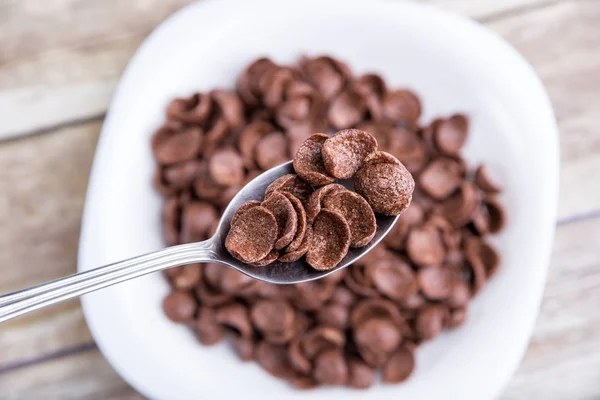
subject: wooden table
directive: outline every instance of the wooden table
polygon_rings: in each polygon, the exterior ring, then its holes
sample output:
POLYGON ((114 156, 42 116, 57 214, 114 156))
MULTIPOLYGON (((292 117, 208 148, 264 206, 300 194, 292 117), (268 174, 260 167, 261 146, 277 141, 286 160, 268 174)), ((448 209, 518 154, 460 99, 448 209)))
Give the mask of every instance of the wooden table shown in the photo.
MULTIPOLYGON (((184 0, 88 0, 0 0, 0 258, 0 294, 75 272, 81 214, 90 166, 106 108, 121 73, 133 52, 153 27, 188 1, 184 0)), ((600 0, 430 0, 438 5, 475 18, 503 36, 531 62, 550 93, 561 130, 562 169, 559 218, 552 262, 540 316, 525 359, 503 395, 503 399, 600 399, 600 180, 596 175, 600 169, 600 0)), ((87 328, 78 301, 71 301, 12 321, 0 327, 0 399, 141 399, 113 370, 98 351, 87 328)))

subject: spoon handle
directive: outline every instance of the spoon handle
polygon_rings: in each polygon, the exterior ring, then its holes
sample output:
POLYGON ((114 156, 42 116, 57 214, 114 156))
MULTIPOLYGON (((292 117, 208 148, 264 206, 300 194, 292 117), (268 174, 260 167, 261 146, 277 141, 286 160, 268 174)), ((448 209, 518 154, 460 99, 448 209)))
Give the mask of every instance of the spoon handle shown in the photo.
POLYGON ((21 315, 55 303, 75 297, 109 286, 147 274, 176 266, 195 263, 210 262, 219 262, 217 255, 212 249, 212 240, 202 242, 175 246, 147 254, 75 274, 30 288, 0 296, 0 323, 21 315))

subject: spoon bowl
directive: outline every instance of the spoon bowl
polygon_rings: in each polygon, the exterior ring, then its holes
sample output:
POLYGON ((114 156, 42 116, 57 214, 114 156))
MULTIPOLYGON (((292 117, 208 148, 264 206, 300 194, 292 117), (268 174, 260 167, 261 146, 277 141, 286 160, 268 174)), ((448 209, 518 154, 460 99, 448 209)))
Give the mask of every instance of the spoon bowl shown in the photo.
MULTIPOLYGON (((374 237, 366 246, 357 248, 350 248, 346 256, 333 269, 325 271, 319 271, 312 268, 302 258, 296 262, 284 263, 277 261, 262 267, 257 267, 243 263, 230 255, 224 245, 230 226, 231 218, 237 209, 244 203, 251 200, 262 201, 267 187, 276 179, 287 174, 294 173, 292 161, 290 161, 266 171, 252 180, 234 197, 225 210, 218 226, 215 234, 210 240, 213 244, 213 249, 219 256, 218 262, 235 269, 253 278, 275 284, 292 284, 305 282, 321 278, 349 266, 363 256, 378 244, 392 228, 399 216, 387 216, 376 214, 377 229, 374 237)), ((353 181, 350 179, 337 181, 349 190, 354 191, 353 181)))
MULTIPOLYGON (((232 200, 224 212, 213 237, 205 241, 169 247, 165 249, 75 274, 40 285, 9 294, 0 297, 0 323, 7 320, 43 307, 147 274, 177 266, 196 263, 219 263, 236 270, 256 279, 275 284, 294 284, 321 278, 348 266, 360 258, 380 242, 393 226, 398 217, 376 216, 377 229, 374 238, 364 247, 349 249, 348 253, 335 268, 327 271, 318 271, 313 269, 302 259, 292 263, 282 263, 277 261, 262 267, 251 266, 232 257, 224 245, 229 230, 232 217, 236 210, 244 203, 250 200, 262 200, 267 187, 279 177, 295 172, 291 161, 262 173, 246 185, 232 200)), ((339 182, 352 191, 353 185, 351 179, 339 182)))

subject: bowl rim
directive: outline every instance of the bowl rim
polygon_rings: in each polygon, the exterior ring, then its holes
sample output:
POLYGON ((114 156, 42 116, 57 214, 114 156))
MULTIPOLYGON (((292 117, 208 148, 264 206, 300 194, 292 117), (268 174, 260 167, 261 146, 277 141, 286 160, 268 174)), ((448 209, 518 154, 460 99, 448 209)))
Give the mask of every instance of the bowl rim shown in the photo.
MULTIPOLYGON (((523 356, 533 330, 536 315, 541 303, 550 256, 558 203, 558 173, 559 163, 558 130, 550 101, 540 80, 533 69, 522 56, 498 35, 492 31, 467 18, 450 13, 433 6, 408 2, 393 2, 382 0, 329 0, 326 6, 319 0, 294 0, 287 3, 300 3, 304 7, 326 7, 331 10, 337 7, 374 7, 385 7, 394 12, 411 12, 416 10, 420 13, 425 13, 435 19, 442 19, 478 33, 505 50, 510 56, 519 61, 525 74, 529 74, 532 86, 537 86, 535 96, 539 106, 547 117, 547 125, 552 127, 548 132, 548 143, 545 144, 550 177, 552 176, 547 192, 552 194, 544 206, 547 210, 548 221, 539 241, 547 244, 545 250, 540 252, 540 264, 546 266, 539 271, 539 278, 533 291, 531 308, 534 312, 531 317, 529 325, 519 345, 519 355, 504 374, 493 381, 494 388, 489 390, 493 397, 497 396, 515 372, 523 356)), ((97 197, 102 191, 98 184, 102 169, 97 155, 105 153, 108 147, 106 137, 114 124, 115 114, 124 95, 135 82, 135 77, 131 74, 155 55, 155 43, 179 34, 181 21, 193 14, 201 15, 205 18, 226 13, 232 9, 241 10, 249 4, 243 0, 214 0, 189 4, 172 15, 163 22, 147 37, 131 59, 118 85, 102 128, 90 176, 84 209, 78 258, 78 270, 83 271, 92 265, 93 253, 101 249, 94 249, 95 243, 93 230, 98 218, 92 219, 91 215, 97 207, 97 197)), ((147 383, 143 383, 131 368, 131 361, 116 353, 106 335, 108 316, 104 313, 96 311, 98 307, 107 307, 93 298, 83 297, 82 302, 85 318, 100 351, 118 373, 132 386, 147 397, 154 398, 156 391, 147 383)), ((275 7, 279 2, 275 0, 255 0, 251 7, 275 7)))

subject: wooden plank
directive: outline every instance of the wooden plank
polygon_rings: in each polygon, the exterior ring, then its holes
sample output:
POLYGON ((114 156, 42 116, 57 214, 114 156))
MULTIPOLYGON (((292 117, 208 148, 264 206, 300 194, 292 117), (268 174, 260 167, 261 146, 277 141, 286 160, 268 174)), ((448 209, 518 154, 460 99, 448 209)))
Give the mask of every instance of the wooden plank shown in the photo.
POLYGON ((494 0, 490 1, 464 0, 454 0, 450 1, 444 0, 419 0, 422 2, 440 7, 455 13, 466 15, 484 22, 503 18, 508 15, 524 14, 557 2, 556 0, 494 0))
POLYGON ((541 311, 537 321, 533 337, 524 360, 518 372, 504 395, 503 399, 542 399, 546 400, 579 399, 600 399, 600 315, 597 308, 600 303, 600 218, 561 226, 557 232, 553 259, 541 311))
POLYGON ((562 158, 559 217, 564 218, 574 215, 587 213, 598 208, 598 193, 600 193, 600 180, 596 179, 596 171, 600 170, 600 158, 596 157, 600 149, 600 137, 597 126, 597 116, 600 104, 600 31, 597 24, 600 19, 600 6, 596 0, 563 3, 541 9, 535 12, 504 19, 488 25, 509 41, 528 59, 542 79, 551 97, 561 133, 560 146, 562 158))
POLYGON ((83 205, 90 168, 101 123, 95 122, 17 141, 6 143, 0 146, 0 185, 4 194, 0 197, 0 219, 3 228, 0 232, 0 266, 2 273, 0 291, 6 291, 74 272, 76 268, 76 253, 83 205))
MULTIPOLYGON (((158 0, 127 2, 116 0, 71 1, 57 0, 40 1, 34 0, 0 3, 0 15, 4 16, 0 23, 0 79, 0 139, 27 134, 75 120, 86 120, 104 113, 120 75, 138 45, 158 23, 191 0, 162 1, 158 0)), ((450 10, 482 18, 528 5, 544 4, 545 0, 488 0, 484 1, 460 0, 449 2, 442 0, 425 0, 429 3, 439 5, 450 10)))
MULTIPOLYGON (((0 201, 0 226, 0 293, 10 292, 76 272, 76 258, 81 216, 89 172, 100 126, 99 122, 63 129, 47 135, 36 136, 3 144, 0 148, 0 185, 3 191, 0 201)), ((79 303, 75 300, 16 319, 3 324, 0 336, 0 366, 39 355, 49 353, 70 346, 91 341, 91 337, 84 322, 79 303)))
POLYGON ((36 399, 59 400, 140 400, 145 399, 128 386, 114 371, 97 350, 92 350, 75 355, 46 362, 0 375, 0 398, 4 400, 25 400, 36 399))
POLYGON ((0 24, 0 83, 0 139, 44 129, 75 120, 86 120, 104 113, 119 77, 127 62, 141 41, 158 23, 191 0, 160 1, 162 0, 125 2, 117 0, 75 1, 52 0, 48 1, 27 0, 16 2, 11 2, 0 4, 0 13, 3 17, 0 24))
POLYGON ((10 321, 2 325, 0 337, 0 370, 11 368, 23 363, 36 362, 47 357, 52 357, 56 354, 67 349, 76 349, 81 346, 89 345, 93 340, 85 322, 79 300, 72 300, 10 321))
MULTIPOLYGON (((523 363, 502 398, 509 400, 538 398, 546 400, 579 399, 600 399, 600 342, 596 339, 600 333, 600 316, 597 312, 597 306, 600 302, 600 218, 562 226, 557 230, 556 244, 548 279, 547 289, 532 341, 523 363)), ((94 350, 24 368, 0 375, 0 387, 7 388, 10 399, 51 398, 72 399, 135 399, 139 398, 112 370, 108 363, 94 350)))
MULTIPOLYGON (((88 23, 78 24, 66 35, 54 25, 46 26, 50 39, 40 42, 50 46, 46 50, 38 43, 11 50, 10 43, 24 42, 27 37, 37 38, 44 31, 37 28, 21 28, 10 25, 12 34, 0 37, 0 52, 6 60, 0 64, 0 137, 67 122, 77 119, 85 119, 104 113, 118 77, 130 56, 152 25, 140 21, 145 19, 155 23, 175 8, 174 4, 143 7, 129 4, 118 8, 110 1, 102 8, 93 1, 77 7, 65 6, 75 19, 80 18, 88 23), (119 24, 114 21, 119 10, 138 22, 130 24, 119 24), (96 28, 85 28, 95 14, 100 14, 96 28), (86 37, 87 43, 76 42, 77 36, 86 37), (10 128, 22 123, 28 124, 17 129, 10 128)), ((526 56, 541 76, 551 96, 560 125, 563 168, 560 211, 561 219, 597 208, 596 195, 600 189, 600 181, 595 178, 595 173, 600 167, 600 159, 594 156, 600 147, 600 136, 596 134, 596 111, 600 106, 600 77, 596 72, 600 67, 600 34, 594 26, 599 17, 600 9, 595 1, 573 1, 553 5, 490 22, 489 26, 503 36, 526 56)), ((35 7, 26 7, 28 0, 14 5, 10 21, 21 18, 25 27, 40 19, 52 20, 50 12, 55 12, 58 5, 49 2, 37 3, 35 7)), ((476 2, 461 0, 456 6, 454 2, 446 4, 468 13, 480 12, 465 5, 470 4, 480 7, 484 4, 492 10, 497 11, 501 2, 476 2)), ((540 1, 529 5, 547 4, 540 1)))
MULTIPOLYGON (((3 192, 0 198, 0 222, 4 228, 0 232, 0 293, 12 290, 74 272, 79 221, 88 172, 100 123, 87 123, 47 134, 2 144, 0 148, 0 182, 3 192)), ((594 173, 600 166, 596 156, 600 138, 595 132, 596 111, 600 105, 599 49, 600 37, 594 24, 600 17, 600 8, 591 0, 550 6, 524 15, 503 18, 489 25, 513 44, 529 59, 543 79, 552 97, 562 133, 563 175, 561 183, 561 217, 567 217, 594 209, 600 188, 594 173)), ((558 271, 554 261, 544 305, 528 355, 505 398, 600 398, 600 389, 594 383, 599 381, 600 351, 594 340, 600 328, 595 315, 597 308, 598 277, 594 275, 597 268, 598 226, 585 222, 570 225, 574 230, 564 235, 565 226, 559 229, 555 259, 562 260, 561 252, 569 254, 558 271), (577 239, 579 244, 563 245, 571 235, 577 239)), ((90 338, 76 301, 56 308, 45 310, 2 326, 0 337, 0 366, 88 342, 90 338)), ((91 72, 85 82, 96 79, 94 68, 96 61, 108 71, 103 82, 111 82, 115 60, 114 49, 123 49, 121 38, 106 44, 106 53, 96 59, 100 47, 90 46, 87 67, 77 73, 91 72)), ((2 104, 4 68, 12 65, 0 57, 0 110, 5 110, 2 104)), ((54 62, 55 73, 61 69, 61 57, 53 58, 54 50, 43 55, 54 62)), ((44 63, 35 64, 21 63, 19 69, 24 75, 31 64, 43 69, 44 63)), ((135 46, 122 51, 123 64, 135 46)), ((66 74, 55 84, 60 87, 71 78, 66 74)), ((71 105, 88 101, 74 95, 71 105)), ((83 60, 78 55, 68 60, 70 64, 83 60)), ((41 60, 42 56, 31 55, 28 60, 41 60)), ((69 54, 87 54, 81 48, 69 54)), ((35 2, 40 9, 50 2, 35 2)), ((100 93, 92 89, 85 96, 100 93)), ((18 370, 26 374, 30 367, 18 370)), ((4 14, 0 4, 0 16, 4 14)), ((0 50, 3 44, 0 34, 0 50)))

